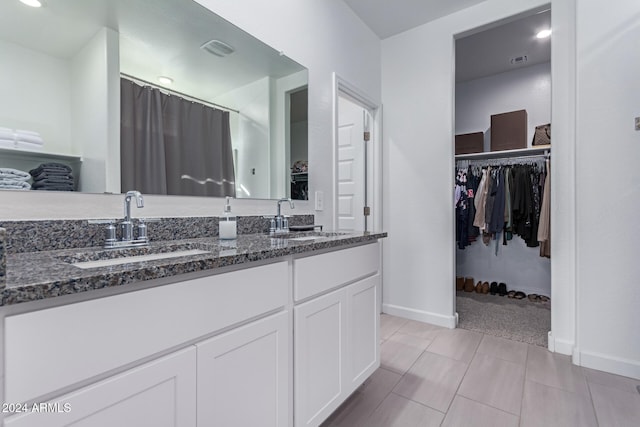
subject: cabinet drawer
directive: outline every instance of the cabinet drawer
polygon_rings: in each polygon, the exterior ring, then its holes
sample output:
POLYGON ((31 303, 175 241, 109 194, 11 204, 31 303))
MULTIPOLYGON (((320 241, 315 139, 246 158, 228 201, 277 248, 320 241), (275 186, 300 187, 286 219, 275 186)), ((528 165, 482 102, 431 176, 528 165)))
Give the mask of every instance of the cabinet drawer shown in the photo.
POLYGON ((296 302, 376 273, 379 269, 380 255, 379 243, 375 243, 298 259, 294 260, 294 298, 296 302))
POLYGON ((278 309, 287 303, 288 270, 286 261, 108 297, 7 317, 5 321, 5 401, 18 402, 27 401, 131 363, 244 321, 278 309))

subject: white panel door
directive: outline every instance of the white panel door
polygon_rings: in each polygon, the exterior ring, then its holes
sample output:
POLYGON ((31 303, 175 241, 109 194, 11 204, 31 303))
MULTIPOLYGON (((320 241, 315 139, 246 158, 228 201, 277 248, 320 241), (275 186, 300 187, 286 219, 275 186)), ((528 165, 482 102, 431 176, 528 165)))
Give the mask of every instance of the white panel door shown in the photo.
POLYGON ((346 288, 347 298, 347 352, 345 372, 347 376, 346 382, 347 393, 351 393, 365 381, 380 365, 379 347, 379 321, 378 298, 380 275, 376 275, 354 283, 346 288))
POLYGON ((84 427, 140 427, 144 426, 163 427, 196 427, 196 350, 193 346, 172 354, 48 402, 43 412, 31 412, 10 417, 5 420, 5 427, 61 427, 65 426, 84 427))
POLYGON ((289 417, 289 362, 288 317, 287 312, 282 312, 231 331, 198 344, 197 363, 197 398, 198 426, 243 427, 251 426, 272 427, 284 427, 288 425, 289 417))
POLYGON ((346 325, 345 290, 341 289, 294 307, 294 369, 295 413, 294 417, 296 426, 317 426, 327 418, 342 402, 347 396, 344 390, 343 374, 344 354, 346 347, 345 335, 346 325))
POLYGON ((338 226, 339 230, 364 230, 364 217, 363 213, 364 203, 365 176, 364 167, 365 158, 364 151, 364 145, 363 108, 351 101, 341 96, 338 105, 338 204, 337 208, 338 226))

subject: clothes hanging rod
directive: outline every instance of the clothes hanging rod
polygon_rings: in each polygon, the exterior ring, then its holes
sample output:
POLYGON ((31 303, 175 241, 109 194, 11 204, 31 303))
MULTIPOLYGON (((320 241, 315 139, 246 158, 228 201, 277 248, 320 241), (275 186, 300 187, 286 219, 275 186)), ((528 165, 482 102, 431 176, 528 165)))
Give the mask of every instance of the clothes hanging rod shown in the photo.
POLYGON ((512 162, 521 162, 543 160, 549 158, 551 154, 543 153, 533 155, 512 157, 497 157, 478 159, 456 159, 456 162, 466 162, 475 163, 482 164, 480 163, 498 162, 502 162, 507 163, 512 162))
POLYGON ((456 159, 456 168, 463 168, 471 166, 498 166, 518 164, 534 163, 539 164, 549 158, 550 158, 550 153, 547 149, 544 153, 532 154, 526 156, 504 157, 497 157, 477 159, 479 158, 471 159, 456 159))
POLYGON ((140 82, 157 89, 166 92, 170 95, 178 96, 187 99, 185 100, 193 101, 216 108, 240 114, 240 111, 235 109, 218 104, 198 98, 193 96, 158 85, 143 79, 124 73, 120 73, 121 77, 123 77, 131 81, 136 82, 140 82))
POLYGON ((542 146, 537 146, 529 148, 509 150, 485 152, 455 155, 455 160, 466 159, 464 160, 480 159, 499 158, 510 157, 531 156, 538 155, 551 150, 551 145, 546 145, 542 146))

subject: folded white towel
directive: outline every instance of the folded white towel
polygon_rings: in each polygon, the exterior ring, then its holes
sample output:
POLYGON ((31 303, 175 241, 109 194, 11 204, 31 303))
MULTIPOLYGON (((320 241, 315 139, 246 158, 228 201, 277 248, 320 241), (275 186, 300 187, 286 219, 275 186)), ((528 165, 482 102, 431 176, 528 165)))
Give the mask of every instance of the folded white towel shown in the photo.
POLYGON ((32 190, 31 185, 27 183, 22 183, 26 185, 0 184, 0 189, 5 190, 22 190, 20 191, 28 190, 32 190))
POLYGON ((28 150, 42 150, 43 146, 43 144, 38 144, 19 140, 15 142, 16 149, 17 148, 28 150))
POLYGON ((7 132, 0 130, 0 139, 14 140, 15 138, 15 134, 11 131, 12 132, 7 132))
POLYGON ((0 177, 0 188, 9 189, 25 189, 27 190, 31 189, 31 184, 28 183, 28 182, 9 179, 1 179, 0 177))
POLYGON ((4 179, 8 179, 22 181, 26 181, 30 179, 31 175, 27 172, 11 168, 0 168, 0 180, 4 179))
POLYGON ((15 148, 15 141, 13 140, 11 140, 0 138, 0 147, 11 148, 15 148))
POLYGON ((15 132, 18 135, 24 135, 35 136, 40 137, 41 136, 39 132, 34 131, 17 129, 15 132))
POLYGON ((28 142, 33 144, 42 145, 44 144, 44 140, 39 136, 30 135, 22 134, 17 134, 16 132, 16 141, 24 142, 28 142))

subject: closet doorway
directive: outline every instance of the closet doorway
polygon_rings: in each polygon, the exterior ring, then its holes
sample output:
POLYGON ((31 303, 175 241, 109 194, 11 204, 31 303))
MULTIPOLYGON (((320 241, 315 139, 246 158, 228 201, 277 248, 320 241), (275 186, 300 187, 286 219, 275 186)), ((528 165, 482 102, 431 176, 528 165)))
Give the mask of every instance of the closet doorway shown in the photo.
POLYGON ((456 38, 455 132, 456 150, 455 162, 456 214, 456 290, 455 305, 458 318, 458 327, 545 347, 551 324, 550 298, 551 292, 551 262, 540 244, 538 226, 546 217, 543 213, 543 200, 546 195, 549 202, 549 190, 545 193, 545 181, 551 177, 548 173, 551 148, 541 136, 534 138, 551 120, 551 60, 550 37, 539 32, 551 29, 551 8, 538 10, 468 32, 456 38))

